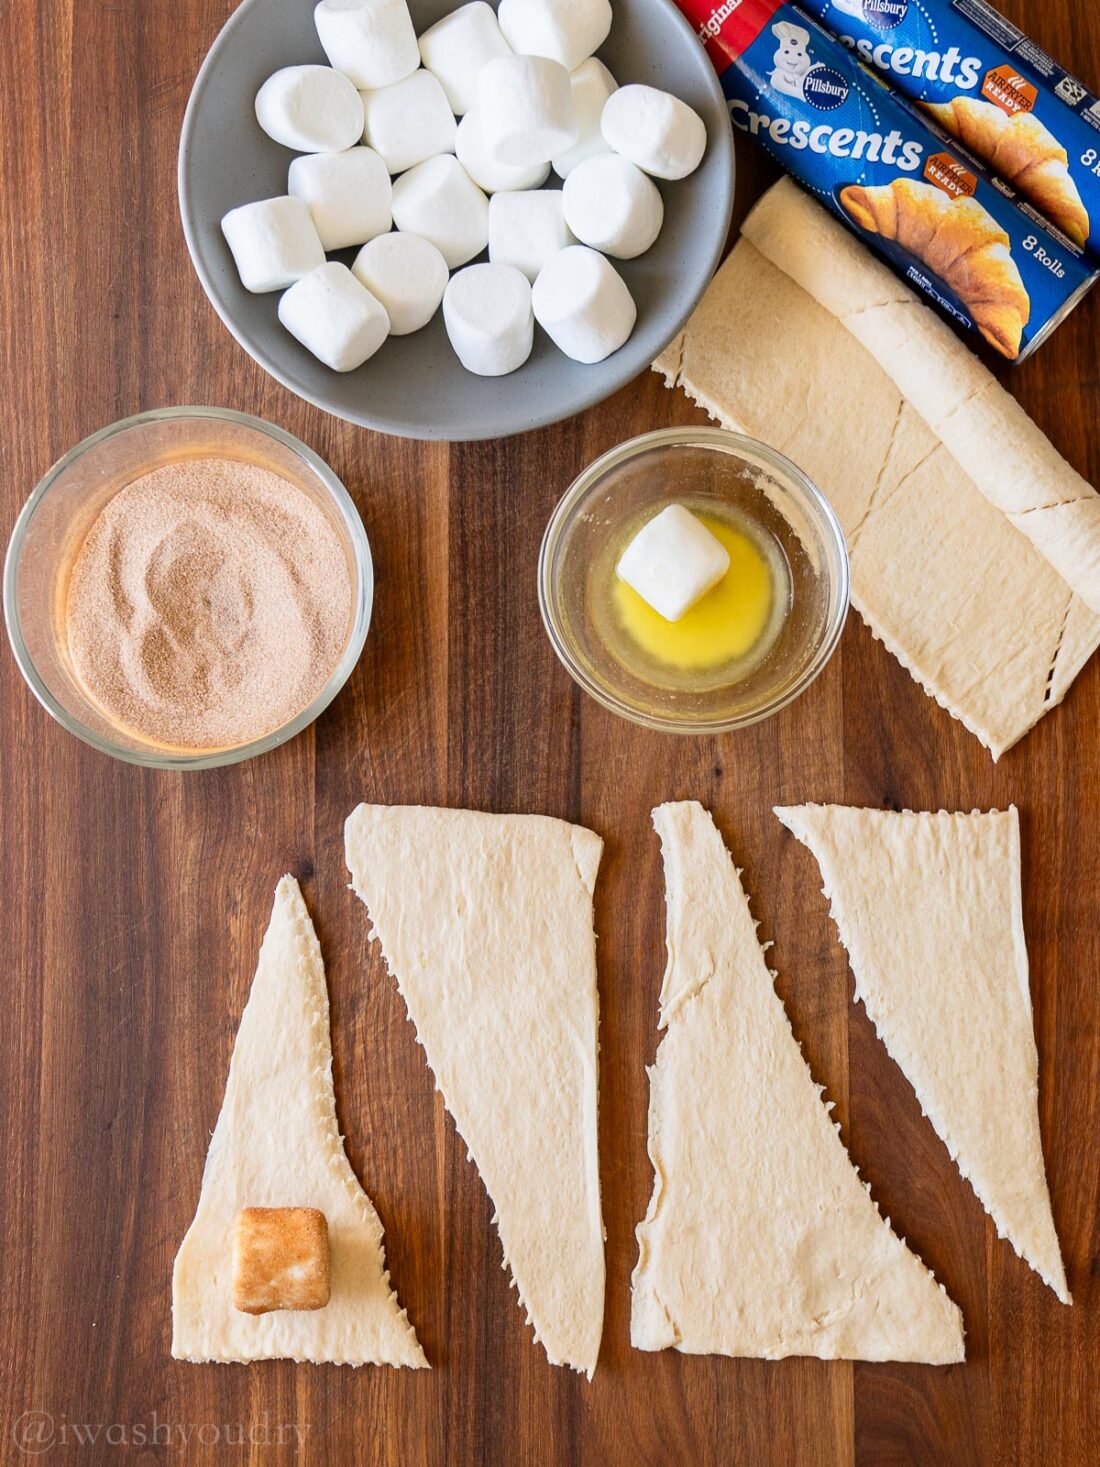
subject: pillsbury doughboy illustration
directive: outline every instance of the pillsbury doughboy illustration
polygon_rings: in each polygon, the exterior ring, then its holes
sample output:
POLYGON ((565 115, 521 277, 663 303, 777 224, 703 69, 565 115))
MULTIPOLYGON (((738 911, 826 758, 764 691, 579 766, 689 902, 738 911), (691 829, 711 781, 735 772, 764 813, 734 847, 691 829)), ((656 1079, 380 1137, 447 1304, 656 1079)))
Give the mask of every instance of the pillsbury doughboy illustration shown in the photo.
POLYGON ((811 68, 811 59, 807 48, 810 40, 809 32, 797 25, 784 21, 770 27, 779 44, 773 59, 773 69, 770 75, 770 82, 776 90, 797 99, 804 98, 803 84, 805 77, 811 68))

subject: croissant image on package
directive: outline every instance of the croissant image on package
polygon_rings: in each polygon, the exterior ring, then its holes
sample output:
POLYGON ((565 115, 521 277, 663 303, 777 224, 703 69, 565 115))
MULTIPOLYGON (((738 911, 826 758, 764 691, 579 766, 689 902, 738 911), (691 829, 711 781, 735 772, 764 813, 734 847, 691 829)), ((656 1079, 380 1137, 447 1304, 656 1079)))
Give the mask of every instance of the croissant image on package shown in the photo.
POLYGON ((926 110, 967 148, 990 165, 997 174, 1026 197, 1077 246, 1084 246, 1090 234, 1090 219, 1069 171, 1067 150, 1041 121, 1028 111, 1009 115, 993 103, 966 97, 956 97, 943 104, 925 104, 926 110))
POLYGON ((1019 353, 1022 332, 1030 317, 1030 299, 1011 254, 1009 237, 997 221, 973 197, 951 197, 935 185, 901 178, 880 186, 849 185, 840 191, 840 204, 859 228, 897 243, 943 280, 965 306, 983 337, 1004 356, 1014 359, 1019 353))

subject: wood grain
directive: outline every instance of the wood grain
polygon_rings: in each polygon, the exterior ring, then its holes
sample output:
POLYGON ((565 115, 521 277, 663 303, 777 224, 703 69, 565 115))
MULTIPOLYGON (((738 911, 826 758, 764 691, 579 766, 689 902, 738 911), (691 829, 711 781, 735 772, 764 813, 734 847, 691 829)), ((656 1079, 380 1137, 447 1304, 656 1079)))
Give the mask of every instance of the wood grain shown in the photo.
MULTIPOLYGON (((95 755, 54 726, 0 657, 8 1011, 0 1032, 0 1101, 7 1131, 0 1197, 0 1461, 21 1461, 13 1434, 27 1411, 49 1413, 58 1453, 98 1427, 86 1461, 114 1460, 106 1430, 126 1433, 134 1460, 224 1461, 242 1431, 237 1462, 379 1463, 808 1464, 1074 1464, 1100 1461, 1100 922, 1100 663, 1093 659, 1064 705, 996 766, 852 618, 838 657, 806 697, 772 722, 734 737, 683 741, 631 728, 580 697, 543 640, 533 588, 538 541, 556 498, 591 457, 632 433, 701 416, 649 374, 573 422, 511 442, 444 447, 396 442, 344 425, 292 398, 246 358, 214 317, 188 264, 174 200, 175 147, 191 80, 231 0, 8 0, 0 59, 0 397, 4 530, 48 464, 81 437, 119 416, 166 403, 223 403, 276 420, 320 451, 348 484, 368 524, 380 577, 376 619, 364 658, 342 696, 309 734, 246 767, 186 776, 138 772, 95 755), (709 804, 741 864, 763 935, 775 939, 780 990, 814 1073, 836 1100, 846 1142, 884 1209, 964 1308, 969 1359, 956 1369, 724 1360, 635 1353, 628 1346, 629 1271, 652 1179, 645 1151, 647 1088, 663 954, 662 890, 650 806, 689 795, 709 804), (604 1349, 593 1385, 551 1368, 531 1341, 501 1265, 490 1205, 435 1091, 394 987, 367 946, 364 913, 345 888, 341 822, 359 798, 543 811, 590 824, 608 843, 598 891, 602 1002, 601 1154, 610 1271, 604 1349), (1066 1311, 1000 1240, 856 1006, 812 860, 773 820, 771 805, 810 799, 931 809, 1018 804, 1024 821, 1026 919, 1041 1066, 1041 1121, 1056 1219, 1076 1304, 1066 1311), (169 1359, 170 1264, 189 1219, 275 880, 286 869, 301 877, 329 965, 339 1111, 353 1164, 383 1215, 393 1279, 435 1367, 429 1375, 297 1366, 190 1367, 169 1359)), ((1010 384, 1079 470, 1100 479, 1100 298, 1092 297, 1010 384)), ((1100 81, 1100 38, 1080 0, 1011 0, 1011 15, 1094 84, 1100 81)), ((741 148, 737 218, 772 175, 760 157, 741 148)))

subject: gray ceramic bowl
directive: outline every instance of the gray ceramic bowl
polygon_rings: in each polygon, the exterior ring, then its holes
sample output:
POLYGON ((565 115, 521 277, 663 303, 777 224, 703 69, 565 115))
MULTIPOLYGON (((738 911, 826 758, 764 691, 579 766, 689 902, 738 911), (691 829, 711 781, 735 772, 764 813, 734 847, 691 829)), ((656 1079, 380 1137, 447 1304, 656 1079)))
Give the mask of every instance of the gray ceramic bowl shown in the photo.
MULTIPOLYGON (((636 330, 624 347, 600 364, 585 366, 563 356, 540 330, 526 366, 509 377, 486 379, 466 373, 449 347, 440 313, 422 332, 388 341, 375 357, 351 374, 334 374, 285 332, 277 320, 278 294, 251 295, 241 285, 219 225, 224 213, 239 204, 284 193, 291 153, 265 136, 254 119, 253 98, 265 78, 284 65, 326 61, 313 26, 313 0, 245 0, 217 37, 198 75, 184 121, 179 158, 179 198, 187 244, 204 289, 225 324, 249 354, 289 389, 325 410, 366 427, 407 437, 449 440, 502 437, 563 419, 605 398, 647 367, 683 325, 718 264, 729 228, 734 182, 733 136, 719 81, 701 45, 672 0, 615 0, 612 34, 599 53, 619 82, 645 82, 665 88, 691 104, 707 122, 708 148, 701 167, 686 181, 659 184, 666 206, 665 225, 655 247, 637 260, 618 264, 640 308, 636 330)), ((458 0, 410 0, 418 33, 457 5, 458 0)))

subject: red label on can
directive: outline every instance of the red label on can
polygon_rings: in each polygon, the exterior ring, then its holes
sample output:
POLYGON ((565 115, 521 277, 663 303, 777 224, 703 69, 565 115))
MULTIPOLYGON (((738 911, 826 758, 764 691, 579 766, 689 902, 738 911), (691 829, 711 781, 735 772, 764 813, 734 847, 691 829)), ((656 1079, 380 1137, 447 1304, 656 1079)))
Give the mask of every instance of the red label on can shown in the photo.
POLYGON ((704 43, 715 69, 721 73, 753 43, 783 4, 785 0, 675 0, 704 43))

